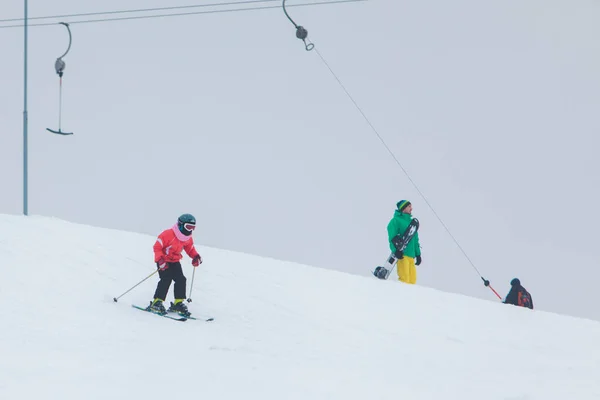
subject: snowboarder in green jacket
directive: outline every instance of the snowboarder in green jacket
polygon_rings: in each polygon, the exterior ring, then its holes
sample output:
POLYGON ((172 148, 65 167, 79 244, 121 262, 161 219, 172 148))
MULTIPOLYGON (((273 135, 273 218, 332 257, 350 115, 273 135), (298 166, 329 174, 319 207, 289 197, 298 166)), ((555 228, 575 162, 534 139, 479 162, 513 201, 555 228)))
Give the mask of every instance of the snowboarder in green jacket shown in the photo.
POLYGON ((407 200, 401 200, 396 204, 397 208, 387 227, 389 244, 391 251, 397 260, 396 262, 398 275, 400 281, 411 284, 415 284, 417 279, 416 266, 420 265, 422 260, 418 232, 416 232, 404 251, 398 251, 392 241, 392 239, 399 234, 403 234, 408 227, 412 219, 412 204, 407 200))

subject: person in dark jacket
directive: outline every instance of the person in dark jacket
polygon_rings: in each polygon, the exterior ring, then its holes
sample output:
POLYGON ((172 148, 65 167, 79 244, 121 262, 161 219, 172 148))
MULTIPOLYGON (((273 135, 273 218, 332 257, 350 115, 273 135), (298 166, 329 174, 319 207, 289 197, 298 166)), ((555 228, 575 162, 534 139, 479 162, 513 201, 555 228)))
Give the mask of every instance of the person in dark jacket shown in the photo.
POLYGON ((509 304, 528 308, 533 309, 533 303, 532 298, 530 294, 521 284, 519 278, 514 278, 511 282, 511 288, 505 299, 502 303, 509 304))

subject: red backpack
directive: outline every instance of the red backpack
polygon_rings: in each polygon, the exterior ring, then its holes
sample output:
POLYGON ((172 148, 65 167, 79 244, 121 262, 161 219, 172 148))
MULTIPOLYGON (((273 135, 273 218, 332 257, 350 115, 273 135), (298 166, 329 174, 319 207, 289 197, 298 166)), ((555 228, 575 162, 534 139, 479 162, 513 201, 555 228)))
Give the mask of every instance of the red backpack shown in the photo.
POLYGON ((532 309, 533 309, 533 304, 531 296, 524 288, 518 292, 518 306, 525 307, 532 309))

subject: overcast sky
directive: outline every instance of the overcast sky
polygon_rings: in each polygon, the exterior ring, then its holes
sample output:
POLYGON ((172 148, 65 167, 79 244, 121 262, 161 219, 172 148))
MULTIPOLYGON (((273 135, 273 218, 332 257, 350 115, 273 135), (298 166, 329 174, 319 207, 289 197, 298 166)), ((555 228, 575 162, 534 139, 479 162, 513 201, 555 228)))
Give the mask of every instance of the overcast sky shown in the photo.
MULTIPOLYGON (((29 96, 30 214, 53 216, 71 221, 156 235, 188 211, 198 218, 197 243, 277 258, 366 275, 388 256, 386 226, 398 200, 409 198, 421 223, 422 260, 417 284, 494 300, 457 244, 455 238, 478 270, 505 296, 511 278, 519 276, 541 309, 600 319, 595 296, 600 273, 597 251, 600 195, 598 171, 600 84, 600 7, 596 1, 575 1, 373 0, 367 2, 289 8, 290 15, 308 30, 309 37, 401 163, 400 169, 315 51, 307 52, 281 9, 221 13, 153 19, 77 24, 83 17, 49 20, 72 22, 73 45, 64 62, 62 129, 75 135, 63 137, 50 134, 45 128, 58 129, 58 80, 53 63, 66 49, 69 35, 62 25, 29 28, 29 96)), ((0 28, 0 124, 1 213, 20 214, 22 203, 23 28, 0 28)), ((29 1, 30 17, 179 5, 165 0, 109 0, 94 4, 71 0, 29 1)), ((10 0, 0 3, 0 19, 23 17, 23 2, 10 0)), ((148 248, 148 264, 152 268, 152 251, 148 248)))

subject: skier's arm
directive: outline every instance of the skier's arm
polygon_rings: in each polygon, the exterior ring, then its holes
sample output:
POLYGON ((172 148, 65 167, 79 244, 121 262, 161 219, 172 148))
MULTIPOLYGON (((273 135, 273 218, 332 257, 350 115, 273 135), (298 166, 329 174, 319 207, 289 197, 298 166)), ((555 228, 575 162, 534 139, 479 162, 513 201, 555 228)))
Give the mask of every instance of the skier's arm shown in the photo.
POLYGON ((153 247, 154 253, 154 261, 157 262, 162 258, 164 259, 165 256, 164 251, 165 241, 164 232, 158 236, 158 237, 153 247))
POLYGON ((418 232, 416 232, 414 237, 416 248, 415 256, 421 256, 421 249, 420 245, 418 232))
POLYGON ((398 233, 397 225, 394 219, 392 219, 389 223, 387 227, 389 246, 391 251, 393 254, 397 250, 395 246, 392 242, 392 240, 398 233))
POLYGON ((199 254, 195 248, 192 239, 189 239, 184 245, 184 249, 188 256, 193 259, 198 256, 199 256, 199 254))

